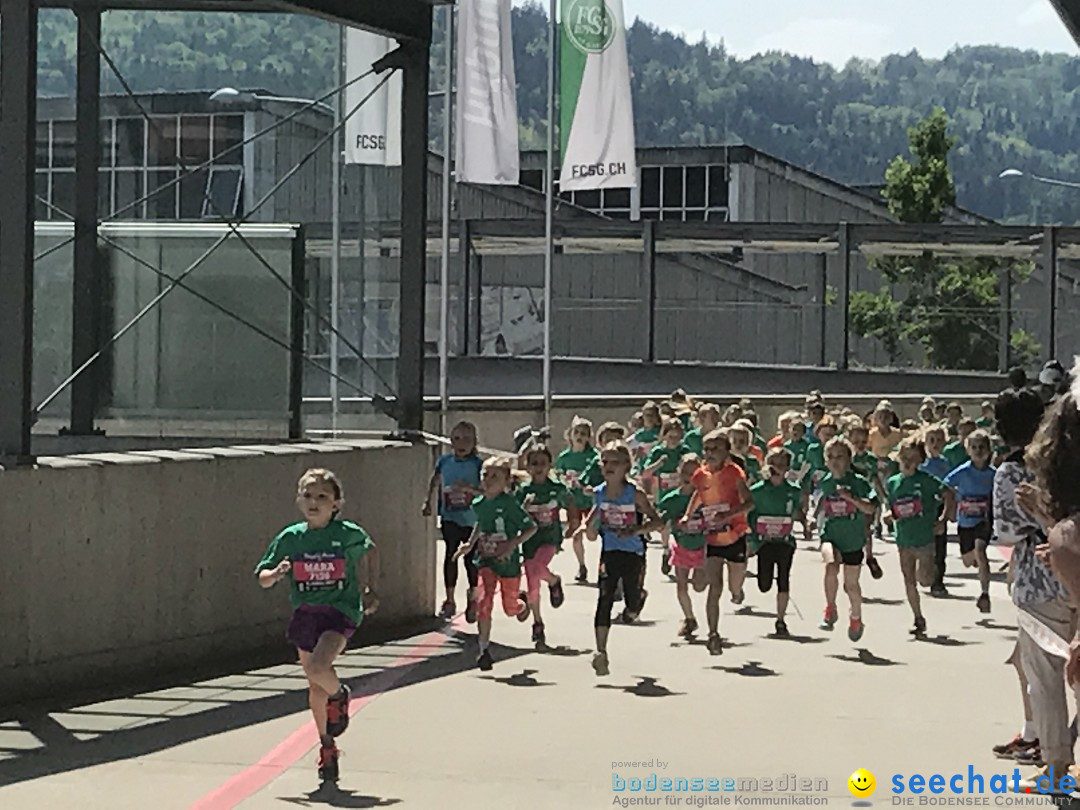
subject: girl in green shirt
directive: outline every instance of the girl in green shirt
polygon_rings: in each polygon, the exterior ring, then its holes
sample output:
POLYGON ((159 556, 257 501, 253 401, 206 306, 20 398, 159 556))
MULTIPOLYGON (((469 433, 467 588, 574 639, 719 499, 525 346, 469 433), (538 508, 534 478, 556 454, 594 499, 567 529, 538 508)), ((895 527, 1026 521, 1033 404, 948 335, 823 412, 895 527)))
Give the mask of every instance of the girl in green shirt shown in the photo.
MULTIPOLYGON (((663 423, 660 433, 661 444, 655 447, 645 461, 642 469, 643 477, 658 480, 658 501, 668 493, 682 485, 680 473, 681 460, 689 451, 683 442, 684 431, 679 418, 671 417, 663 423)), ((661 530, 661 540, 664 551, 661 564, 661 573, 665 576, 669 576, 671 570, 670 557, 670 531, 666 523, 661 530)))
POLYGON ((527 601, 533 617, 532 640, 541 649, 546 646, 545 629, 541 615, 540 598, 540 586, 543 581, 549 585, 551 606, 558 609, 565 599, 561 578, 551 572, 549 566, 556 553, 561 550, 563 534, 560 511, 567 506, 570 494, 564 483, 551 478, 552 458, 550 450, 545 445, 536 445, 526 454, 526 465, 531 481, 518 488, 517 494, 525 510, 537 525, 537 533, 522 545, 527 586, 527 601))
POLYGON ((681 523, 684 528, 674 530, 674 543, 671 549, 671 562, 675 571, 677 601, 685 616, 677 635, 690 640, 698 628, 689 591, 691 578, 695 577, 695 590, 701 592, 706 588, 706 582, 703 576, 706 557, 706 544, 704 519, 699 510, 688 521, 682 522, 690 502, 696 490, 692 480, 694 474, 700 466, 702 460, 696 454, 688 453, 681 459, 679 471, 680 486, 667 492, 658 502, 657 510, 668 528, 681 523), (699 571, 702 575, 694 577, 699 571))
POLYGON ((588 583, 588 573, 585 561, 584 545, 576 532, 584 516, 591 509, 592 499, 586 488, 584 477, 589 468, 598 461, 599 455, 592 445, 593 425, 589 420, 575 416, 565 435, 568 445, 555 461, 554 468, 559 478, 570 492, 567 508, 567 535, 572 537, 573 549, 578 562, 577 583, 588 583))

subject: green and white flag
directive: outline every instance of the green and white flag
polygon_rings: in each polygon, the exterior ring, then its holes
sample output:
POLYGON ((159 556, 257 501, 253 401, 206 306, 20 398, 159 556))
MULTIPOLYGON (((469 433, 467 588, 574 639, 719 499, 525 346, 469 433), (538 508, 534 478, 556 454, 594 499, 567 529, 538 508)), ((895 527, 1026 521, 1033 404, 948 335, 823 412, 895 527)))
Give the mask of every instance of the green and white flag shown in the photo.
POLYGON ((561 0, 561 118, 562 166, 559 188, 563 191, 635 187, 637 183, 634 124, 624 16, 622 0, 561 0))

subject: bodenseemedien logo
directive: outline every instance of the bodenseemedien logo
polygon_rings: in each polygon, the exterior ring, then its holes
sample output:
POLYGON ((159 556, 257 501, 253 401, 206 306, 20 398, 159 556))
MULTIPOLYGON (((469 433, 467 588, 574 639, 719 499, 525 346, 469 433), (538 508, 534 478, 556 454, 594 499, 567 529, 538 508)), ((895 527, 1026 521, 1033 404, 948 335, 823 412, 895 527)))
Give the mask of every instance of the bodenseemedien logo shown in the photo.
POLYGON ((568 6, 565 21, 565 29, 570 40, 579 50, 588 53, 601 53, 609 47, 614 40, 616 19, 613 13, 603 0, 571 0, 568 6))

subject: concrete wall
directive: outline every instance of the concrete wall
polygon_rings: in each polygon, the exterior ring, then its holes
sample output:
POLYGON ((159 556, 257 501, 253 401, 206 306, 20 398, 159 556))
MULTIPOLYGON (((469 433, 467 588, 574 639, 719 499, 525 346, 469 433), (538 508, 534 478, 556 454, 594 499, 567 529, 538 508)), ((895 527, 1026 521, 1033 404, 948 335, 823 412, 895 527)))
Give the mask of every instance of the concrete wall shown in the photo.
POLYGON ((0 569, 0 702, 14 702, 71 687, 85 688, 160 671, 175 671, 230 656, 288 650, 283 636, 290 611, 284 582, 268 592, 260 589, 252 572, 272 536, 299 517, 293 502, 297 478, 310 466, 330 467, 340 475, 346 489, 345 515, 366 527, 378 545, 382 571, 379 589, 383 604, 370 626, 388 626, 432 616, 435 597, 434 527, 418 515, 432 461, 431 447, 393 443, 368 442, 138 453, 42 459, 39 469, 0 472, 0 542, 6 562, 0 569))

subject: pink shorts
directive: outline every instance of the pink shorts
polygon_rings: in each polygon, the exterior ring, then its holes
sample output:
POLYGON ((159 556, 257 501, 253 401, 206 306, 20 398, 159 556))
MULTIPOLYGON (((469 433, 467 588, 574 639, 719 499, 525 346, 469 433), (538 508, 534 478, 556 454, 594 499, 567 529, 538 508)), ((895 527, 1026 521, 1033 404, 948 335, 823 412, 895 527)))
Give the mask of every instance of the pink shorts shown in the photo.
POLYGON ((523 560, 523 565, 527 581, 527 597, 530 604, 539 601, 540 587, 543 577, 549 573, 549 566, 557 550, 556 545, 544 544, 537 548, 532 558, 523 560))
POLYGON ((477 615, 479 620, 490 620, 492 616, 496 589, 501 591, 501 598, 503 609, 507 616, 516 617, 524 607, 519 597, 520 581, 520 576, 510 577, 500 577, 491 567, 482 567, 478 569, 479 577, 477 597, 478 607, 477 615))
POLYGON ((697 550, 688 550, 676 542, 671 545, 671 551, 670 562, 673 567, 693 570, 704 566, 706 558, 706 549, 704 546, 697 550))

